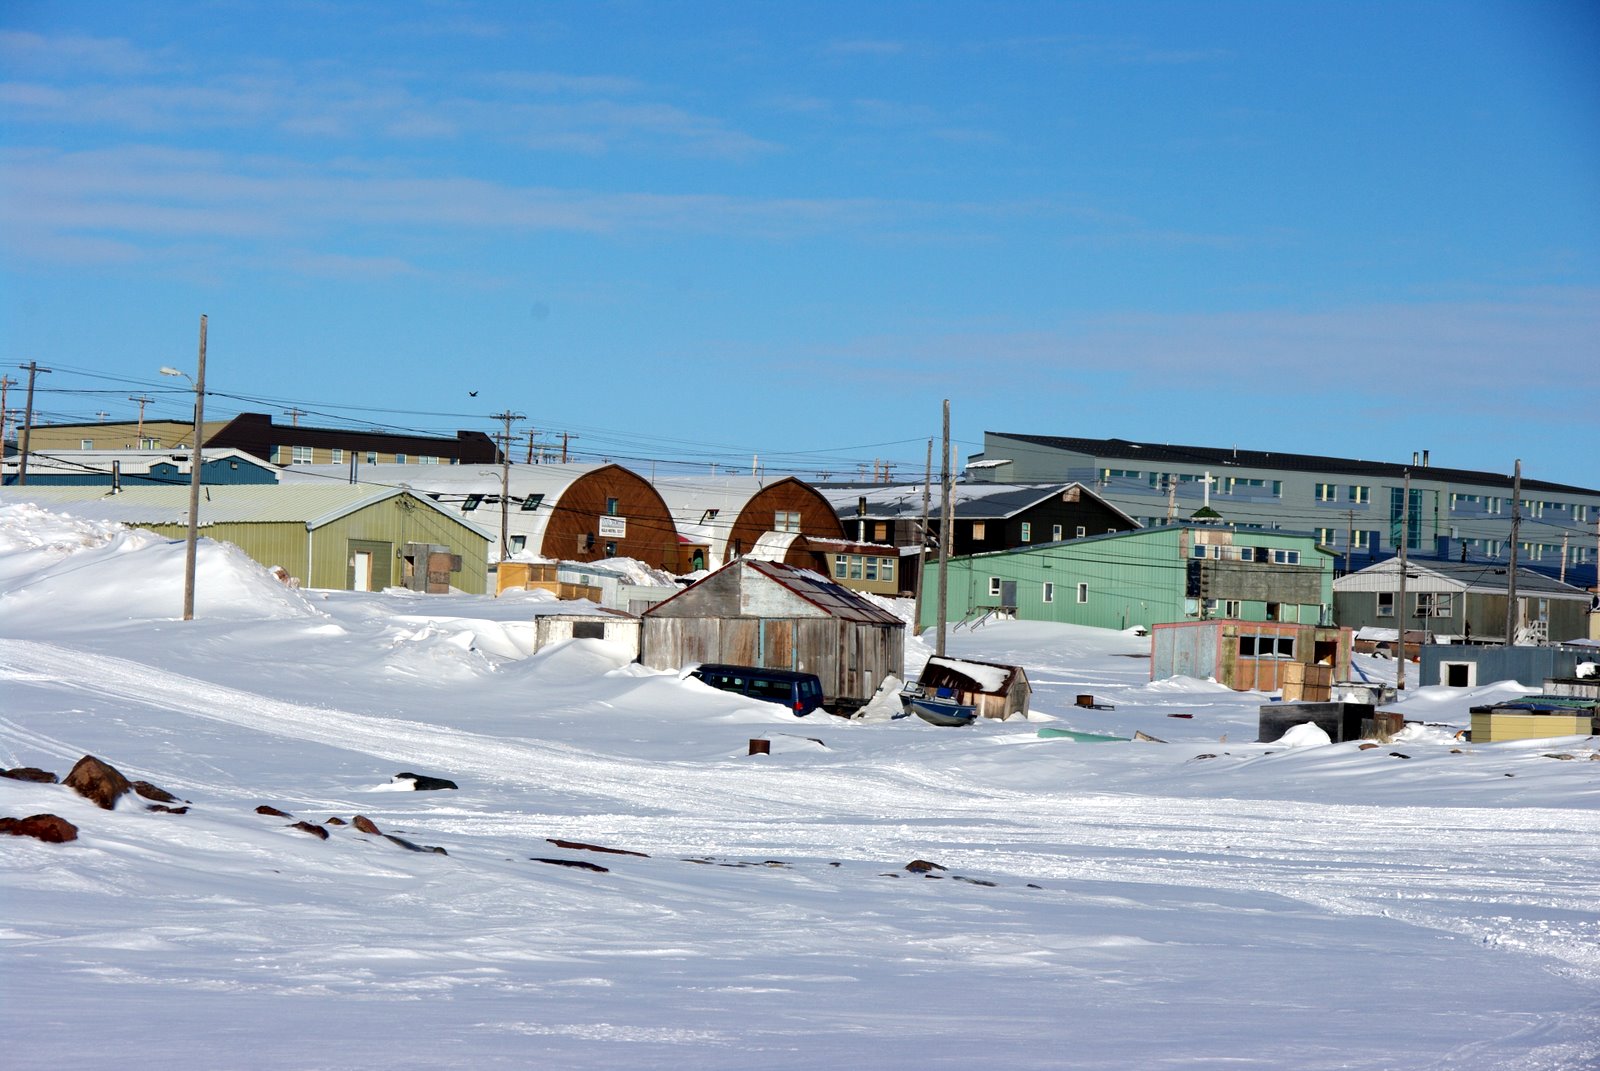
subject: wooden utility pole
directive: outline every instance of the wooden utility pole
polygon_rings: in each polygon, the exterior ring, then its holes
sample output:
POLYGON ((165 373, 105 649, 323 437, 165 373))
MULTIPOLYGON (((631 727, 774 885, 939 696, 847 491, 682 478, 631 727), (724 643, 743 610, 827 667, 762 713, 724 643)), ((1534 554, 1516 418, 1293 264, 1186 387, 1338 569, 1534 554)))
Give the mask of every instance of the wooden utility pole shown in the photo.
POLYGON ((298 428, 298 417, 304 413, 296 407, 289 410, 283 411, 283 415, 287 415, 291 416, 292 426, 298 428))
POLYGON ((563 464, 568 463, 568 449, 569 439, 580 438, 563 431, 562 436, 562 447, 561 460, 563 464))
POLYGON ((1505 646, 1513 646, 1516 641, 1517 626, 1520 622, 1517 603, 1518 544, 1520 531, 1520 459, 1516 459, 1514 466, 1510 544, 1508 571, 1508 586, 1505 646))
POLYGON ((1347 510, 1347 542, 1345 558, 1345 573, 1349 574, 1351 566, 1351 558, 1354 542, 1354 510, 1347 510))
POLYGON ((1559 581, 1564 584, 1567 570, 1568 552, 1569 534, 1563 531, 1562 540, 1561 559, 1559 575, 1559 581))
POLYGON ((140 394, 140 396, 129 396, 128 400, 139 404, 139 411, 136 435, 136 440, 142 449, 143 437, 143 426, 145 407, 154 400, 140 394))
POLYGON ((928 532, 931 480, 931 466, 933 439, 928 439, 927 454, 925 465, 925 479, 922 494, 922 505, 916 571, 916 589, 914 597, 913 630, 914 634, 920 631, 921 614, 923 592, 925 587, 924 578, 926 547, 928 532))
POLYGON ((951 513, 950 418, 950 402, 946 398, 943 403, 943 429, 941 457, 941 525, 939 542, 938 595, 937 609, 938 629, 936 641, 936 654, 944 657, 946 646, 946 622, 948 610, 948 562, 953 533, 951 513))
POLYGON ((202 314, 200 321, 197 374, 194 384, 195 393, 193 439, 190 462, 191 470, 187 539, 186 544, 183 619, 188 622, 194 618, 194 608, 200 491, 203 469, 202 437, 207 341, 207 316, 202 314))
POLYGON ((501 476, 499 561, 508 560, 509 486, 509 452, 512 441, 511 424, 515 421, 526 419, 524 415, 506 411, 495 415, 491 418, 503 422, 503 432, 500 437, 501 445, 501 476))
POLYGON ((9 414, 7 407, 6 396, 10 386, 17 385, 18 381, 0 373, 0 444, 4 444, 6 425, 9 414))
POLYGON ((1404 477, 1401 522, 1399 537, 1399 579, 1397 616, 1398 620, 1398 641, 1397 690, 1403 691, 1406 686, 1406 623, 1409 616, 1406 608, 1407 590, 1407 549, 1409 528, 1410 482, 1410 472, 1407 468, 1404 477))
POLYGON ((31 433, 35 384, 36 375, 41 372, 49 374, 52 370, 38 367, 36 361, 31 361, 26 365, 17 366, 29 372, 24 419, 19 445, 19 469, 18 486, 27 484, 27 468, 29 453, 29 442, 31 433))
POLYGON ((1177 481, 1175 474, 1168 473, 1165 478, 1167 484, 1168 498, 1167 515, 1166 519, 1169 524, 1175 522, 1177 515, 1177 505, 1176 501, 1177 481))

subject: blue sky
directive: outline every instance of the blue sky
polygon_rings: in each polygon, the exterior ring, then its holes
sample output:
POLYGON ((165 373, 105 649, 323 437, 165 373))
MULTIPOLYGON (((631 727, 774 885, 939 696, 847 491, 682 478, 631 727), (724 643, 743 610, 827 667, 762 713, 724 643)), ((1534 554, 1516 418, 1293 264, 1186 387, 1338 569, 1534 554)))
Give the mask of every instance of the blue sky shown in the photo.
POLYGON ((0 9, 0 210, 3 214, 0 359, 45 365, 36 403, 44 419, 133 419, 136 393, 158 398, 146 415, 182 416, 190 402, 157 367, 194 368, 199 314, 209 315, 207 415, 301 409, 303 422, 495 431, 497 411, 589 457, 746 465, 757 454, 768 471, 854 473, 880 459, 918 476, 949 397, 959 453, 979 450, 984 430, 1242 446, 1397 461, 1428 448, 1434 465, 1507 471, 1519 456, 1528 477, 1600 487, 1600 7, 1591 3, 1000 3, 986 4, 11 3, 0 9))

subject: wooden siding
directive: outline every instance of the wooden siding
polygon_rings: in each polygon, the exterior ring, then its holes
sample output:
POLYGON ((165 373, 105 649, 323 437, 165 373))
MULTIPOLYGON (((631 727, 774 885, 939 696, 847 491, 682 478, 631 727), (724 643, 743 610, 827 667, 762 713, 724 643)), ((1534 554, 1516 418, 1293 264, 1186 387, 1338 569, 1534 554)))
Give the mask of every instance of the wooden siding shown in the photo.
MULTIPOLYGON (((799 512, 799 531, 805 535, 838 540, 845 540, 845 531, 838 515, 826 498, 808 484, 793 478, 786 478, 765 487, 748 500, 729 533, 725 560, 729 561, 749 551, 763 534, 774 530, 776 513, 799 512)), ((804 568, 819 568, 821 558, 801 540, 788 553, 784 563, 804 568)))
POLYGON ((544 557, 568 561, 587 562, 605 558, 607 541, 616 542, 615 557, 633 558, 669 572, 684 572, 675 523, 658 491, 640 476, 620 466, 609 465, 578 477, 554 503, 547 502, 540 507, 554 509, 538 552, 544 557), (606 515, 607 499, 617 499, 615 518, 626 522, 626 534, 618 538, 600 534, 600 519, 606 515))

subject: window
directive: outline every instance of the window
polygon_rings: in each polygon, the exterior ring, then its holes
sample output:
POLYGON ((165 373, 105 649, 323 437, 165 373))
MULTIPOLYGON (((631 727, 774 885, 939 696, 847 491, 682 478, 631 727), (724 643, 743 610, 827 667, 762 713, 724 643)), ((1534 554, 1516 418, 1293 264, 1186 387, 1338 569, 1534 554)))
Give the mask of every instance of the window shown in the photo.
POLYGON ((1496 496, 1486 496, 1484 502, 1486 512, 1492 514, 1500 514, 1503 510, 1504 498, 1496 496))
POLYGON ((881 558, 879 561, 879 580, 885 583, 893 583, 895 580, 895 571, 896 563, 894 558, 881 558))
POLYGON ((1242 561, 1254 561, 1256 548, 1247 546, 1238 548, 1238 558, 1242 561))
POLYGON ((1242 603, 1238 600, 1224 600, 1223 613, 1225 617, 1232 619, 1236 619, 1240 617, 1242 613, 1242 603))
POLYGON ((395 464, 406 464, 408 459, 406 454, 397 452, 395 456, 395 464))
POLYGON ((607 541, 604 545, 604 553, 606 557, 615 557, 617 553, 618 545, 616 541, 607 541))
POLYGON ((94 446, 92 439, 80 439, 80 449, 85 450, 92 450, 94 446))
POLYGON ((1585 504, 1574 504, 1572 507, 1571 515, 1573 522, 1587 522, 1589 518, 1589 507, 1585 504))
POLYGON ((1031 522, 1021 522, 1020 529, 1020 538, 1022 542, 1031 542, 1031 522))
POLYGON ((484 496, 481 494, 468 494, 464 500, 461 509, 463 513, 472 512, 478 509, 482 503, 484 496))
POLYGON ((1052 541, 1058 542, 1062 540, 1063 536, 1063 526, 1059 524, 1052 525, 1052 541))
POLYGON ((510 551, 514 554, 522 552, 526 547, 527 539, 527 535, 511 535, 508 541, 510 551))
POLYGON ((1042 588, 1042 601, 1045 603, 1052 603, 1054 598, 1054 584, 1051 582, 1044 582, 1042 588))
POLYGON ((378 464, 378 455, 376 451, 366 451, 366 464, 378 464))
POLYGON ((973 522, 971 532, 971 536, 973 540, 982 540, 986 538, 986 527, 984 522, 973 522))
POLYGON ((1318 483, 1316 486, 1316 500, 1322 502, 1332 502, 1338 500, 1338 489, 1337 485, 1330 483, 1318 483))
POLYGON ((862 557, 859 555, 851 555, 849 559, 849 569, 848 578, 854 580, 859 580, 863 578, 863 572, 862 557))
POLYGON ((1131 470, 1106 468, 1102 470, 1102 480, 1108 481, 1114 479, 1126 479, 1137 480, 1141 478, 1142 474, 1140 470, 1131 470))
POLYGON ((834 561, 834 577, 837 579, 847 579, 848 555, 836 555, 834 561))
POLYGON ((1301 557, 1299 550, 1272 549, 1272 563, 1283 565, 1299 565, 1301 557))
POLYGON ((801 514, 796 511, 777 511, 774 515, 774 531, 781 532, 790 532, 797 533, 801 531, 801 514))
POLYGON ((607 497, 605 504, 605 516, 617 516, 619 503, 618 499, 614 497, 607 497))
POLYGON ((1277 622, 1281 620, 1281 604, 1274 602, 1267 602, 1265 605, 1265 619, 1270 622, 1277 622))
POLYGON ((1336 533, 1335 529, 1329 528, 1317 528, 1317 541, 1320 545, 1329 546, 1336 544, 1336 533))
POLYGON ((1373 547, 1374 543, 1374 532, 1365 530, 1358 530, 1353 533, 1354 538, 1353 547, 1356 549, 1367 550, 1373 547))
POLYGON ((309 446, 294 446, 291 450, 291 461, 292 465, 309 465, 313 463, 313 448, 309 446))
POLYGON ((864 568, 864 579, 868 581, 877 581, 878 577, 878 558, 869 556, 864 558, 863 562, 864 568))
POLYGON ((520 511, 525 512, 530 512, 536 510, 542 502, 544 495, 541 493, 535 493, 527 496, 522 502, 520 506, 520 511))
POLYGON ((873 526, 873 537, 875 541, 882 542, 888 540, 888 524, 885 522, 875 522, 873 526))
POLYGON ((344 455, 344 448, 335 447, 330 449, 330 462, 336 464, 341 463, 345 460, 344 455))
POLYGON ((1417 617, 1441 617, 1445 618, 1453 616, 1453 593, 1436 593, 1422 592, 1417 594, 1415 602, 1415 613, 1417 617))
POLYGON ((417 460, 419 464, 430 465, 435 465, 439 464, 439 458, 436 456, 419 456, 417 460))
POLYGON ((1257 637, 1253 635, 1238 637, 1238 656, 1244 658, 1255 658, 1257 654, 1257 637))
POLYGON ((1075 529, 1075 538, 1081 538, 1086 536, 1086 526, 1077 526, 1075 529))
POLYGON ((989 579, 989 593, 990 597, 997 598, 1001 595, 1001 578, 992 575, 989 579))
POLYGON ((1370 487, 1365 485, 1350 485, 1348 488, 1348 501, 1353 504, 1368 504, 1370 501, 1370 487))
POLYGON ((1393 618, 1395 594, 1391 592, 1377 592, 1376 597, 1376 616, 1393 618))
POLYGON ((1088 601, 1088 583, 1078 583, 1076 592, 1077 602, 1085 605, 1088 601))

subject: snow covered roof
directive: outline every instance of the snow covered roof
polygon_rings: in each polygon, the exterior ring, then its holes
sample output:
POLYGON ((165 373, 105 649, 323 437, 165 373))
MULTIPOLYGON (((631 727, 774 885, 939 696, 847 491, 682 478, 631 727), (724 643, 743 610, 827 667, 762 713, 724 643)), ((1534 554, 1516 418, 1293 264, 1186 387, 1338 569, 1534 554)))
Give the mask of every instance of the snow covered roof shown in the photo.
POLYGON ((725 475, 655 477, 651 482, 664 501, 679 532, 692 542, 710 546, 713 561, 726 559, 728 542, 740 516, 755 496, 778 483, 792 478, 771 479, 757 476, 725 475))
MULTIPOLYGON (((1123 518, 1132 527, 1137 527, 1137 521, 1080 482, 1005 484, 991 483, 954 485, 951 495, 952 512, 958 520, 987 520, 1008 518, 1074 488, 1123 518)), ((816 488, 845 520, 855 517, 860 499, 866 498, 867 517, 873 519, 921 518, 925 485, 917 484, 851 486, 843 485, 823 486, 816 488)), ((931 519, 936 520, 941 506, 937 487, 930 489, 928 505, 931 519)))
MULTIPOLYGON (((158 450, 66 450, 30 451, 28 458, 29 474, 74 475, 89 473, 110 473, 114 467, 129 476, 148 474, 153 467, 160 465, 173 465, 180 473, 188 474, 192 451, 186 448, 167 448, 158 450)), ((269 471, 277 467, 242 450, 234 448, 207 448, 202 451, 204 461, 209 464, 221 460, 236 459, 269 471)), ((4 471, 9 474, 17 472, 20 466, 20 454, 4 458, 4 471)))
MULTIPOLYGON (((1508 566, 1490 562, 1425 562, 1412 559, 1407 562, 1407 590, 1413 592, 1467 592, 1487 594, 1504 594, 1508 587, 1508 566)), ((1334 592, 1390 592, 1398 590, 1400 562, 1398 558, 1391 558, 1334 580, 1334 592)), ((1519 565, 1517 572, 1517 587, 1519 595, 1535 594, 1541 597, 1588 600, 1591 596, 1583 589, 1569 585, 1519 565)))
POLYGON ((922 673, 924 679, 928 678, 930 669, 938 668, 964 677, 971 681, 977 691, 996 694, 1004 692, 1014 677, 1024 672, 1020 666, 975 661, 935 655, 930 657, 922 673))
MULTIPOLYGON (((363 484, 229 484, 206 485, 200 508, 200 528, 222 523, 303 523, 307 528, 316 529, 368 506, 406 493, 403 489, 363 484)), ((115 493, 100 487, 6 487, 0 494, 0 500, 8 504, 28 502, 86 520, 107 521, 133 525, 187 523, 190 489, 186 486, 129 487, 115 493)), ((414 495, 410 498, 453 519, 488 539, 492 533, 440 507, 425 497, 414 495)))

